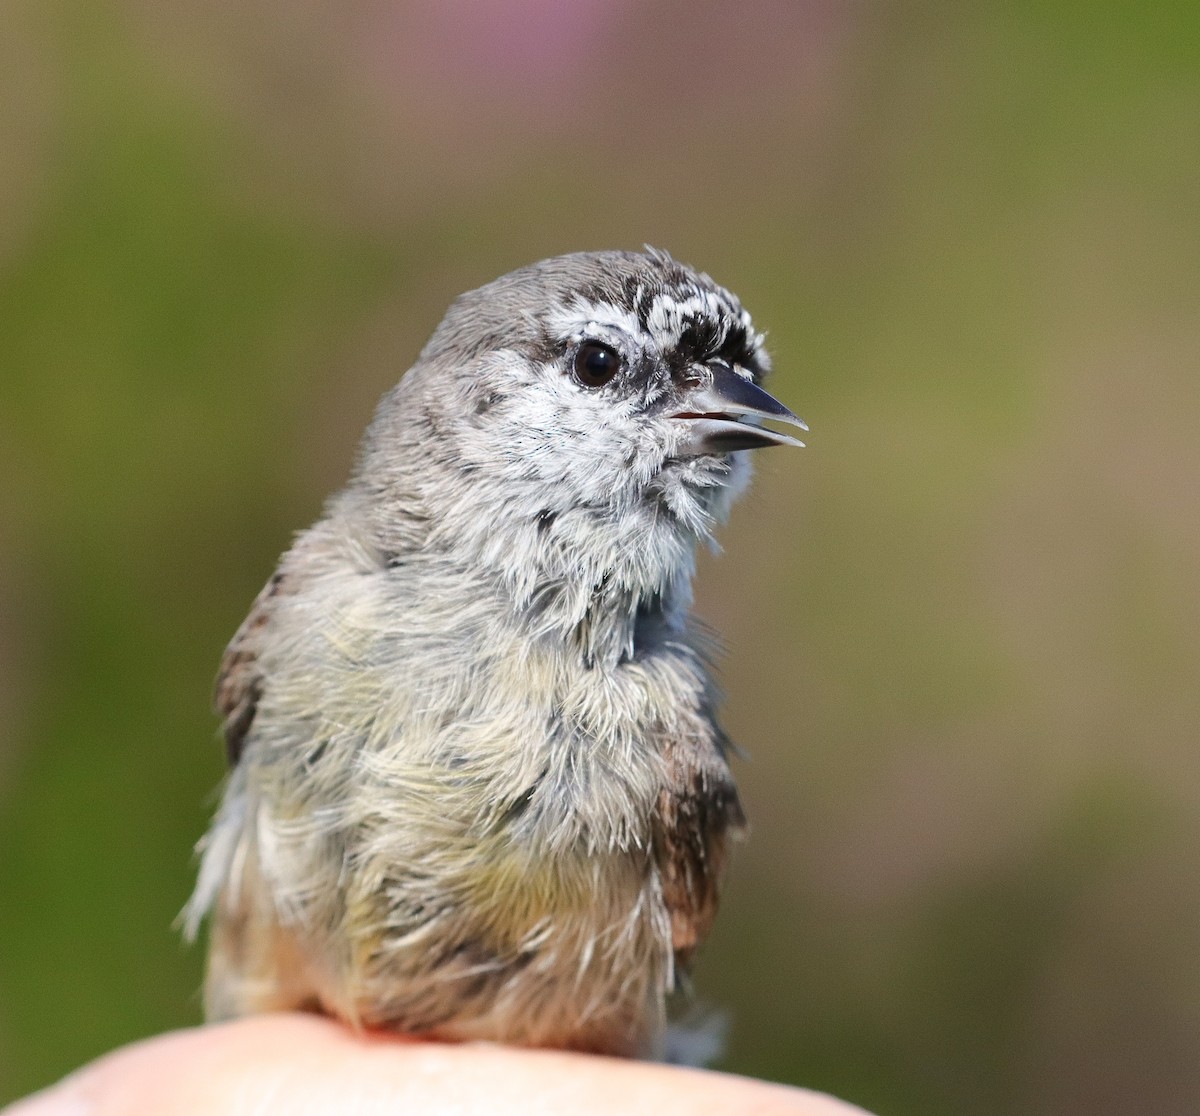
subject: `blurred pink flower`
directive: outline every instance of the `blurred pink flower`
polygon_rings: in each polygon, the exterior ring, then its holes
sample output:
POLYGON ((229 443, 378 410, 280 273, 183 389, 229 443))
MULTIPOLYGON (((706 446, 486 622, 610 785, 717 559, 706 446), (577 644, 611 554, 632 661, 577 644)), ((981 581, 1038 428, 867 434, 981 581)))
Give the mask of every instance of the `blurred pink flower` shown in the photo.
POLYGON ((383 70, 385 84, 408 99, 415 89, 434 94, 445 108, 447 102, 473 101, 486 113, 489 99, 497 95, 527 103, 525 107, 553 112, 556 100, 580 87, 593 89, 612 79, 614 34, 629 0, 580 0, 567 4, 550 0, 447 0, 429 7, 392 3, 376 7, 363 22, 367 50, 383 70))

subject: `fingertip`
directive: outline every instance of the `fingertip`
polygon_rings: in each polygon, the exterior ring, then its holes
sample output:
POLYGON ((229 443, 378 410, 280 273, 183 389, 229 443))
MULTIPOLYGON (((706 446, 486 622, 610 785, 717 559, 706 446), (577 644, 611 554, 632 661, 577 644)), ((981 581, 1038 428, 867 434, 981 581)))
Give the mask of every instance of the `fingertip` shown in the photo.
POLYGON ((693 1116, 745 1113, 760 1116, 846 1116, 862 1111, 823 1095, 726 1074, 549 1050, 529 1050, 484 1043, 450 1044, 427 1042, 390 1034, 362 1034, 328 1019, 296 1014, 263 1016, 159 1036, 112 1053, 73 1075, 64 1082, 5 1111, 1 1116, 187 1116, 191 1113, 226 1116, 267 1111, 343 1112, 350 1108, 364 1116, 404 1111, 506 1114, 550 1116, 561 1112, 658 1116, 664 1111, 686 1110, 693 1116))
POLYGON ((0 1116, 95 1116, 95 1108, 91 1100, 81 1093, 75 1085, 69 1081, 55 1085, 16 1102, 0 1111, 0 1116))

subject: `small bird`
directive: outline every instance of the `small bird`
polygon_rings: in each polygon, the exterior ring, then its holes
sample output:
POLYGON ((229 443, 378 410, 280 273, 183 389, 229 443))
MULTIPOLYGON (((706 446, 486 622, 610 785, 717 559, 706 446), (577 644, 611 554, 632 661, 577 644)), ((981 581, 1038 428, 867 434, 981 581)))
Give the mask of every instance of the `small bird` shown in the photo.
POLYGON ((728 841, 745 827, 710 678, 709 640, 689 615, 696 544, 708 540, 749 478, 748 449, 802 443, 761 423, 805 424, 759 386, 770 365, 760 334, 734 294, 658 250, 566 254, 519 269, 457 299, 410 370, 383 399, 367 431, 350 481, 285 554, 225 652, 215 690, 231 771, 202 853, 197 887, 183 915, 189 936, 211 915, 206 1011, 211 1020, 286 1009, 316 1010, 361 1026, 448 1040, 487 1040, 647 1058, 663 1056, 668 994, 680 984, 713 920, 728 841))

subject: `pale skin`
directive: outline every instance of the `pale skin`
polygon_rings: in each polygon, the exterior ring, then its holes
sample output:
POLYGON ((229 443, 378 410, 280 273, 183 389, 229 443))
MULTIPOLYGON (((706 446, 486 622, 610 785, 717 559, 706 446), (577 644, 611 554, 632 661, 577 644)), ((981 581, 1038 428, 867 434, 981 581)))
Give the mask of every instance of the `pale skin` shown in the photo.
POLYGON ((309 1015, 278 1013, 166 1034, 122 1048, 77 1071, 62 1082, 5 1110, 4 1116, 200 1116, 236 1116, 274 1112, 318 1115, 351 1112, 359 1116, 406 1113, 547 1116, 551 1114, 659 1116, 667 1112, 686 1112, 691 1116, 750 1114, 757 1116, 862 1116, 862 1110, 821 1094, 725 1074, 557 1051, 527 1050, 488 1044, 440 1044, 408 1040, 392 1035, 360 1035, 337 1022, 309 1015))

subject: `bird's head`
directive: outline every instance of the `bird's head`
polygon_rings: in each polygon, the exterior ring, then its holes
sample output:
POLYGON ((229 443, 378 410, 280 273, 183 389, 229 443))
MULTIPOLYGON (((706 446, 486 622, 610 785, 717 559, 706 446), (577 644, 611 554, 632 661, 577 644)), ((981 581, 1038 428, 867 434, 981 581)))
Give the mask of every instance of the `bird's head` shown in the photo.
POLYGON ((457 299, 404 380, 385 401, 371 430, 360 475, 385 474, 422 491, 436 541, 477 555, 525 592, 535 592, 546 576, 660 584, 690 570, 695 541, 708 536, 749 477, 748 449, 802 443, 762 425, 766 421, 805 425, 760 386, 770 364, 759 334, 735 295, 660 251, 579 253, 552 258, 511 273, 457 299))

